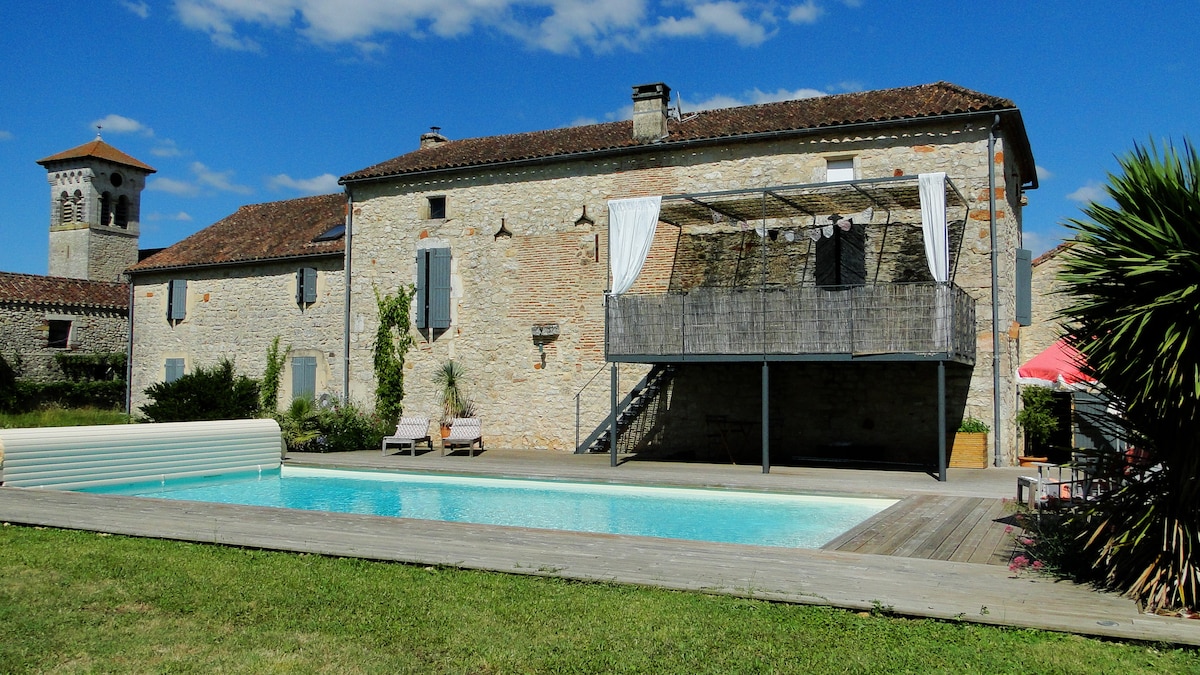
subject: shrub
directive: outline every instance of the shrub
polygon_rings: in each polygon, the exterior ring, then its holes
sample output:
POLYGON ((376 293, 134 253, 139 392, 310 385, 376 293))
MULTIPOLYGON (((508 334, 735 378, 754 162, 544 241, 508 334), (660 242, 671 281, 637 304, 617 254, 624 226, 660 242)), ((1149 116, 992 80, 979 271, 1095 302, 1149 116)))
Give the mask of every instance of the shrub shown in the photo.
POLYGON ((335 452, 356 451, 379 446, 384 436, 391 430, 391 426, 377 415, 368 413, 352 402, 343 403, 337 402, 327 408, 318 408, 310 397, 301 397, 293 400, 287 411, 277 418, 284 433, 284 439, 289 451, 318 452, 335 452))
POLYGON ((200 367, 172 382, 157 383, 145 390, 152 402, 139 408, 144 416, 151 422, 165 422, 251 418, 256 416, 259 410, 259 383, 250 377, 235 375, 233 363, 227 359, 222 359, 218 364, 210 368, 200 367))
POLYGON ((1030 386, 1023 389, 1021 396, 1023 407, 1016 417, 1016 422, 1025 432, 1029 446, 1033 449, 1042 448, 1049 442, 1053 433, 1058 429, 1059 421, 1055 411, 1055 401, 1054 392, 1049 388, 1037 386, 1030 386))
POLYGON ((984 422, 977 418, 969 416, 963 419, 958 428, 958 432, 967 433, 989 433, 990 427, 984 422))
POLYGON ((290 344, 282 353, 279 346, 280 337, 276 336, 267 351, 266 358, 266 365, 263 376, 260 391, 260 407, 264 415, 270 416, 275 414, 278 406, 278 394, 280 382, 286 360, 292 348, 290 344))

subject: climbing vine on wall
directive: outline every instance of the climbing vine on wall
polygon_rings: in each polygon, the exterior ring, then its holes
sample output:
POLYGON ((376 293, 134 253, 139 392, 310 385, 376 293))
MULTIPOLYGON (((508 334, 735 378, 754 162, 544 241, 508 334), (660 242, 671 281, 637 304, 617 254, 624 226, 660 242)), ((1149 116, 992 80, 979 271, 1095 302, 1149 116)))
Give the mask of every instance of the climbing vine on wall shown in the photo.
POLYGON ((373 348, 374 360, 374 372, 376 380, 376 414, 388 424, 395 424, 402 412, 404 391, 403 386, 403 372, 406 353, 414 343, 410 334, 411 322, 409 313, 413 291, 412 287, 401 287, 394 294, 380 295, 377 288, 375 292, 379 315, 379 324, 373 348))
POLYGON ((271 416, 276 413, 279 387, 286 359, 292 349, 291 345, 281 352, 279 347, 281 337, 276 335, 266 354, 266 366, 263 376, 260 392, 261 411, 264 415, 271 416))

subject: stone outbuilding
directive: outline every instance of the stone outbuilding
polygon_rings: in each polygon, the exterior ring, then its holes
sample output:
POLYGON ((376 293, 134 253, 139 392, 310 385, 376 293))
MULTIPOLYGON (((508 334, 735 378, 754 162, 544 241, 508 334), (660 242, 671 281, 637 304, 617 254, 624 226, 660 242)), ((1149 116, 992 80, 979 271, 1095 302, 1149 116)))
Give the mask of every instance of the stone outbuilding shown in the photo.
POLYGON ((122 283, 0 272, 0 334, 5 338, 0 353, 20 377, 41 383, 62 379, 64 374, 54 358, 58 354, 83 353, 122 353, 126 351, 128 326, 128 286, 122 283))
POLYGON ((697 112, 671 108, 669 87, 660 83, 633 87, 634 120, 452 141, 437 128, 421 136, 418 149, 341 177, 351 204, 346 254, 349 283, 344 390, 356 400, 370 400, 374 391, 371 347, 378 321, 374 293, 414 287, 414 348, 407 353, 405 410, 438 418, 440 397, 433 373, 449 359, 463 367, 467 392, 482 418, 486 445, 567 451, 616 448, 651 455, 757 463, 826 462, 939 466, 938 449, 965 415, 1000 423, 991 435, 996 464, 1014 460, 1018 321, 1017 280, 1024 192, 1037 187, 1033 157, 1020 112, 1011 101, 942 83, 697 112), (615 288, 611 262, 631 259, 626 240, 610 241, 616 206, 644 196, 657 204, 641 239, 645 259, 629 288, 615 288), (943 215, 941 254, 931 255, 925 207, 943 215), (612 410, 620 412, 617 444, 602 437, 612 410), (930 207, 924 195, 937 193, 946 203, 930 207), (925 176, 943 176, 926 194, 925 176))
POLYGON ((145 390, 153 384, 174 379, 201 366, 211 366, 227 356, 241 373, 258 379, 265 370, 268 349, 278 336, 282 350, 290 348, 281 383, 280 405, 286 406, 293 396, 341 392, 345 296, 344 247, 346 197, 341 193, 242 206, 235 213, 134 265, 128 271, 132 287, 131 411, 146 403, 145 390))

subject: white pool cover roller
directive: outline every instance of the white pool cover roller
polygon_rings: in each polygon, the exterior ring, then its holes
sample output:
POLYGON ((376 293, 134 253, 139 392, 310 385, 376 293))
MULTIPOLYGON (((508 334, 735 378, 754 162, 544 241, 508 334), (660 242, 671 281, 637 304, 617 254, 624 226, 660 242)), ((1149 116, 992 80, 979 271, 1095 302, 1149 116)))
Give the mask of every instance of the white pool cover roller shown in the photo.
POLYGON ((282 440, 279 425, 272 418, 243 420, 16 429, 0 429, 0 455, 3 459, 2 475, 5 486, 68 489, 153 480, 214 475, 259 469, 275 469, 281 464, 282 440))

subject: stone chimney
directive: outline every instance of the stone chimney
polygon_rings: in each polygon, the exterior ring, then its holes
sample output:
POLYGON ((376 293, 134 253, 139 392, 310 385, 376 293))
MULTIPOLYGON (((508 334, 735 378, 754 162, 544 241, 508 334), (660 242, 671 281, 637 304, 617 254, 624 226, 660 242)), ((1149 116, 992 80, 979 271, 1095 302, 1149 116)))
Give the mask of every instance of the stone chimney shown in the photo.
POLYGON ((668 133, 667 127, 668 107, 671 89, 663 83, 649 84, 633 86, 633 137, 637 142, 646 143, 657 141, 666 137, 668 133))
POLYGON ((422 149, 446 142, 450 139, 440 134, 440 127, 432 126, 430 128, 430 132, 425 133, 420 136, 420 148, 422 149))

